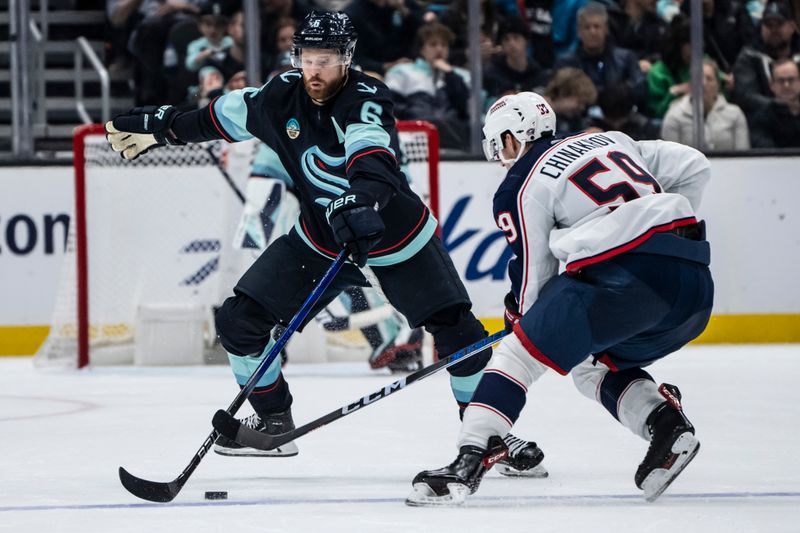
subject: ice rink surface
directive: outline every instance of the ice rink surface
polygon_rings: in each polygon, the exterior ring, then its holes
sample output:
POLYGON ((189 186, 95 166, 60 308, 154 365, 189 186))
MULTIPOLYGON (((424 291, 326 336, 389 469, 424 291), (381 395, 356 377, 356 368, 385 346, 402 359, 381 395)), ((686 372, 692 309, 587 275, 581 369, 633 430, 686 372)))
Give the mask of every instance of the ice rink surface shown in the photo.
MULTIPOLYGON (((403 502, 416 472, 445 465, 454 458, 458 419, 445 371, 298 440, 301 455, 291 458, 227 458, 210 453, 172 504, 156 504, 139 500, 125 491, 117 479, 118 466, 151 480, 166 481, 176 478, 208 434, 213 412, 228 405, 238 391, 228 369, 221 366, 194 368, 101 368, 77 372, 43 372, 35 370, 29 358, 0 358, 0 532, 395 532, 663 532, 800 532, 800 392, 800 345, 772 346, 690 347, 649 368, 655 379, 679 385, 702 446, 697 458, 656 504, 646 504, 632 480, 648 444, 624 429, 600 406, 579 395, 569 379, 550 373, 533 386, 515 434, 538 442, 545 452, 548 479, 509 479, 491 471, 464 508, 408 508, 403 502), (229 492, 227 501, 204 501, 203 493, 210 490, 229 492)), ((365 364, 290 365, 285 369, 295 398, 294 417, 299 426, 392 382, 394 377, 369 371, 365 364)))

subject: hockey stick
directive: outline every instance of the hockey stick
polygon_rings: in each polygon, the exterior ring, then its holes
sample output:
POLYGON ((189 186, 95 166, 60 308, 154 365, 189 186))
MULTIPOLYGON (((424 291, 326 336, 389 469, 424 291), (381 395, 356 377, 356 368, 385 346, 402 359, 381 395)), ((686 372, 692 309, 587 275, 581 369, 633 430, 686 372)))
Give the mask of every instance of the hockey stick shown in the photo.
MULTIPOLYGON (((312 291, 280 337, 226 410, 222 412, 232 416, 237 412, 265 372, 295 331, 306 318, 314 305, 329 286, 332 281, 343 265, 348 255, 347 250, 342 250, 312 291)), ((177 478, 169 482, 158 482, 146 480, 135 476, 126 471, 123 467, 119 467, 119 475, 122 485, 132 494, 142 499, 157 502, 168 502, 174 499, 216 440, 219 434, 215 428, 207 437, 186 467, 177 478)))
POLYGON ((212 423, 215 429, 221 434, 243 445, 262 450, 271 450, 294 440, 308 433, 376 402, 418 381, 471 356, 499 341, 507 335, 507 331, 500 331, 460 350, 433 364, 419 370, 353 402, 343 406, 317 419, 286 433, 274 435, 265 434, 244 426, 227 411, 220 410, 214 415, 212 423))
POLYGON ((212 160, 222 176, 243 205, 246 201, 245 197, 244 195, 228 173, 224 166, 217 156, 213 152, 211 147, 206 146, 204 149, 212 160))

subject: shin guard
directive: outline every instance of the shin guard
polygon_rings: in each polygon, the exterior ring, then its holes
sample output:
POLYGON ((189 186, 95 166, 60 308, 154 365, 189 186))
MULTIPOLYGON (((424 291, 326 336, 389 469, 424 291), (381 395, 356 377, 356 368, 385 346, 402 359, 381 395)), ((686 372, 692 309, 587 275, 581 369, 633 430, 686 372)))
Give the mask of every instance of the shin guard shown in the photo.
POLYGON ((615 372, 610 371, 608 367, 602 364, 593 364, 592 359, 590 357, 572 370, 573 379, 577 389, 585 396, 598 402, 626 428, 647 441, 650 437, 646 425, 646 419, 656 406, 663 402, 663 397, 659 394, 657 386, 650 375, 641 368, 633 368, 615 372))
POLYGON ((513 334, 506 337, 495 350, 471 401, 464 413, 462 426, 458 441, 459 446, 471 445, 485 448, 489 438, 493 435, 505 435, 517 419, 525 403, 528 387, 546 372, 547 367, 529 355, 517 337, 513 334))
MULTIPOLYGON (((283 378, 281 370, 281 357, 276 357, 272 362, 256 385, 248 399, 256 413, 262 416, 273 413, 286 411, 291 405, 292 399, 288 385, 283 378)), ((239 386, 243 387, 275 343, 272 338, 260 356, 239 356, 228 353, 230 365, 239 386)))

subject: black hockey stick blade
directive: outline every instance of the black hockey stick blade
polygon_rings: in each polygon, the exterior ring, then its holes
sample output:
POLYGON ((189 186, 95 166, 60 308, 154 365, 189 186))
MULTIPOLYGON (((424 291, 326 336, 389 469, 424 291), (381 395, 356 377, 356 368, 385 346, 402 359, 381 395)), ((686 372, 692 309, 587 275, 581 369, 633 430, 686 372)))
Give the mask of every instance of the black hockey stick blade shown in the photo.
MULTIPOLYGON (((229 406, 227 411, 231 416, 236 413, 252 391, 256 384, 294 332, 309 314, 314 305, 329 286, 333 279, 339 271, 349 255, 347 251, 342 250, 315 287, 292 319, 284 332, 272 347, 229 406)), ((168 502, 174 499, 216 441, 219 434, 215 429, 206 438, 189 463, 175 480, 167 483, 150 481, 134 476, 121 467, 119 469, 120 480, 124 487, 132 494, 142 499, 157 502, 168 502)))
POLYGON ((119 467, 119 475, 121 483, 131 494, 145 500, 164 503, 172 501, 182 488, 183 484, 179 482, 180 478, 167 483, 151 481, 136 477, 122 467, 119 467))
POLYGON ((414 382, 422 379, 473 355, 501 340, 508 333, 500 331, 448 356, 440 360, 355 401, 304 425, 285 433, 273 435, 262 433, 244 425, 226 410, 218 410, 212 419, 212 423, 216 431, 228 438, 237 442, 242 445, 261 450, 271 450, 281 446, 325 425, 374 403, 404 388, 414 382))

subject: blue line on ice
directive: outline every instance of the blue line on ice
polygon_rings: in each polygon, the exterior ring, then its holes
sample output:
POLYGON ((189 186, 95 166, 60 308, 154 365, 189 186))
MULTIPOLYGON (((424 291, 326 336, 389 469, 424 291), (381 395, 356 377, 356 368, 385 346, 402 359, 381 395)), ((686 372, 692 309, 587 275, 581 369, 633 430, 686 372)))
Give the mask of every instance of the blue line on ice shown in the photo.
MULTIPOLYGON (((404 502, 404 498, 375 498, 299 499, 276 499, 197 501, 164 503, 129 503, 38 505, 0 507, 0 512, 66 510, 126 509, 192 507, 302 505, 351 504, 378 504, 393 503, 400 504, 404 502)), ((647 505, 640 494, 592 494, 584 495, 520 496, 470 497, 467 502, 467 506, 480 506, 505 502, 513 506, 528 504, 547 503, 559 504, 566 503, 576 503, 608 500, 619 501, 630 501, 647 505)), ((659 499, 659 502, 674 500, 715 500, 738 499, 799 498, 800 492, 710 492, 702 493, 668 494, 659 499)))

